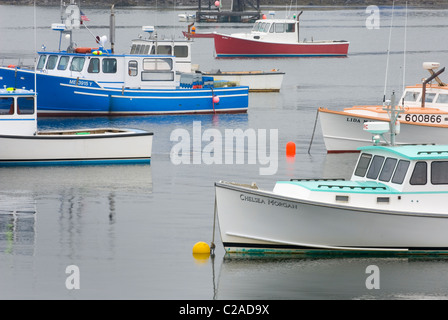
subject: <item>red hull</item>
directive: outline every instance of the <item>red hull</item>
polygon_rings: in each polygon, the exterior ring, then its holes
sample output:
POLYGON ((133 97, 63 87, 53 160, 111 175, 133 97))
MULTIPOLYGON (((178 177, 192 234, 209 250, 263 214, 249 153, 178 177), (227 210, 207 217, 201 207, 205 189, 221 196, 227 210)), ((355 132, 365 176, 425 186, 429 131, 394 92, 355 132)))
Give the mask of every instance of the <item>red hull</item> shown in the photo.
POLYGON ((218 34, 214 33, 215 52, 218 57, 231 56, 316 56, 347 56, 348 52, 349 42, 345 41, 324 41, 292 43, 280 43, 266 42, 254 40, 236 38, 231 36, 218 34))

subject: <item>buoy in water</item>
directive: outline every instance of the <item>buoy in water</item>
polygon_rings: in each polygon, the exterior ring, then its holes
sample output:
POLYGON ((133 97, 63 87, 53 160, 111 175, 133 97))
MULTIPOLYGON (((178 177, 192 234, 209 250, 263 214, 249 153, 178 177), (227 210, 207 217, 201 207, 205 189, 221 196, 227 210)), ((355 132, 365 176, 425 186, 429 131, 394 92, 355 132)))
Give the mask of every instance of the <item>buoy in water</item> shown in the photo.
POLYGON ((296 146, 294 142, 290 141, 286 144, 286 155, 289 156, 295 156, 296 152, 296 146))
POLYGON ((201 242, 197 242, 193 247, 193 254, 210 254, 210 247, 207 243, 200 241, 201 242))

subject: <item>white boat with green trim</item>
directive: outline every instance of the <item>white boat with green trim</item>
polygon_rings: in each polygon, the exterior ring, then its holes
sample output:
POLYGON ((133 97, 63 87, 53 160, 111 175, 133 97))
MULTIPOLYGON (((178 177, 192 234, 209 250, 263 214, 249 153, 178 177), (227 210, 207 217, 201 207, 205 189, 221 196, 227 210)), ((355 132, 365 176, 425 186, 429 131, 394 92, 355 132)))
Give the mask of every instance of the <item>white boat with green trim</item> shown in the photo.
POLYGON ((227 252, 259 253, 280 252, 374 253, 379 254, 395 254, 448 253, 448 210, 445 205, 448 194, 448 145, 410 145, 406 146, 369 146, 360 148, 360 155, 350 180, 305 180, 278 181, 272 191, 259 190, 255 184, 245 186, 233 183, 222 182, 215 183, 216 195, 216 207, 222 241, 227 252))

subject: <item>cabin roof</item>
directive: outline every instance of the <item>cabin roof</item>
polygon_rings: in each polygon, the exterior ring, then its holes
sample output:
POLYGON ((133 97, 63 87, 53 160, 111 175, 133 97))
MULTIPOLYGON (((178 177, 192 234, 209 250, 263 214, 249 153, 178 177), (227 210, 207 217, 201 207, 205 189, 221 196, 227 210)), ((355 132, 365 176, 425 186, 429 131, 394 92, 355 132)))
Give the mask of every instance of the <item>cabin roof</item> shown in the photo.
POLYGON ((439 160, 444 159, 448 160, 448 145, 406 145, 402 146, 368 146, 357 148, 363 152, 368 152, 370 151, 374 153, 379 150, 383 151, 387 151, 391 153, 396 154, 397 156, 411 160, 439 160))

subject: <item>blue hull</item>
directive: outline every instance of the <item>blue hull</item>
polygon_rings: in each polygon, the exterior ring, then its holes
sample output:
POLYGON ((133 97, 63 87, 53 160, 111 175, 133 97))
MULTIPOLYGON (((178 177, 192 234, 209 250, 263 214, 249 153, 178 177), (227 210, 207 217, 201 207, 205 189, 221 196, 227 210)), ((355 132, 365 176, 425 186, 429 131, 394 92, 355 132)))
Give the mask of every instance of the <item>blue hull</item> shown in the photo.
MULTIPOLYGON (((179 88, 173 89, 116 89, 100 87, 97 82, 89 80, 49 75, 37 73, 38 115, 50 116, 97 115, 139 115, 164 114, 213 113, 242 113, 247 112, 248 104, 248 87, 207 88, 195 89, 183 89, 179 88), (213 103, 213 96, 219 97, 219 103, 213 103)), ((28 70, 5 68, 1 67, 0 72, 0 86, 23 88, 34 90, 34 73, 28 70)))

